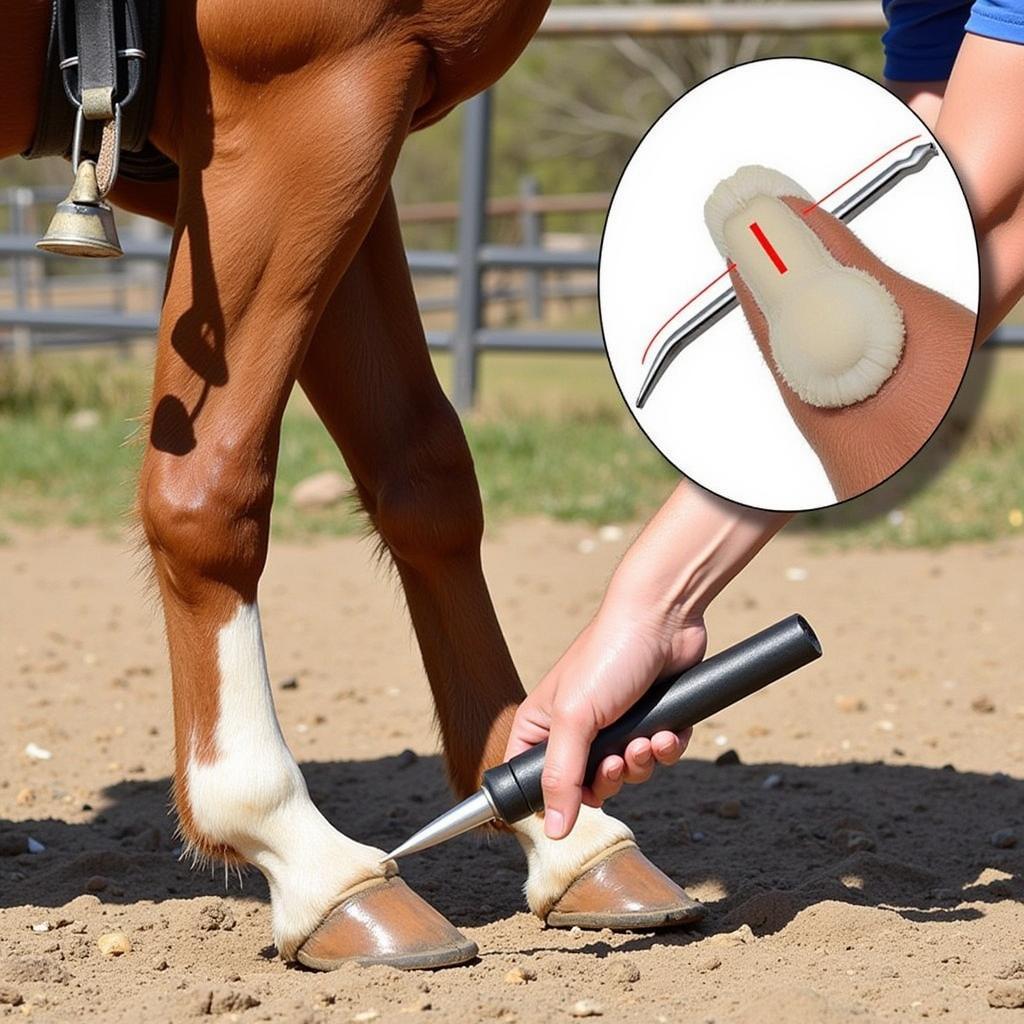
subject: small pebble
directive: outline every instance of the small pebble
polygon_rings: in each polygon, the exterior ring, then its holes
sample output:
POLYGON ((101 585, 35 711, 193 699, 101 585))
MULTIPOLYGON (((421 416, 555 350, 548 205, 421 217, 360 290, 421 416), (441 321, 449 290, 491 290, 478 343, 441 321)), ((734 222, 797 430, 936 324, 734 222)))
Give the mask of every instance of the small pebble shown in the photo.
POLYGON ((29 742, 24 749, 24 753, 30 758, 34 760, 48 760, 52 758, 52 753, 48 750, 40 746, 33 742, 29 742))
POLYGON ((299 686, 299 680, 295 677, 289 677, 279 683, 279 689, 284 690, 296 690, 299 686))
POLYGON ((755 938, 749 925, 743 924, 733 932, 716 934, 710 937, 709 941, 721 945, 734 946, 753 942, 755 938))
POLYGON ((784 782, 784 777, 778 773, 772 773, 765 778, 761 784, 761 788, 768 790, 779 788, 783 786, 784 782))
POLYGON ((27 850, 29 854, 39 854, 45 852, 46 848, 44 844, 30 836, 26 839, 27 850))
POLYGON ((132 947, 128 936, 121 932, 110 932, 100 936, 97 940, 97 946, 102 954, 106 956, 120 956, 131 952, 132 947))
POLYGON ((36 798, 35 791, 28 787, 24 787, 16 794, 15 802, 20 806, 27 806, 33 804, 36 798))
POLYGON ((850 695, 836 695, 835 700, 836 707, 842 712, 849 713, 862 712, 867 709, 867 704, 862 698, 850 695))
POLYGON ((592 553, 596 550, 597 545, 596 541, 591 538, 582 538, 577 545, 577 551, 584 555, 592 553))
POLYGON ((600 1003, 587 999, 581 999, 574 1003, 570 1009, 571 1016, 578 1018, 594 1017, 603 1015, 604 1010, 600 1003))
POLYGON ((418 761, 418 756, 413 750, 406 748, 396 757, 397 767, 401 770, 409 767, 418 761))
POLYGON ((717 969, 722 965, 722 961, 720 957, 712 954, 712 955, 705 957, 696 964, 698 972, 703 973, 709 973, 717 969))
POLYGON ((994 713, 996 709, 994 702, 987 695, 982 695, 971 701, 971 710, 981 714, 987 714, 994 713))
POLYGON ((624 535, 621 527, 611 524, 600 527, 598 534, 600 540, 607 543, 614 543, 620 541, 624 535))
POLYGON ((511 969, 505 974, 504 979, 505 983, 517 985, 525 984, 536 979, 536 972, 531 969, 520 966, 516 966, 511 969))
POLYGON ((330 508, 342 502, 350 492, 349 484, 341 474, 332 470, 326 470, 306 478, 294 486, 290 495, 290 501, 295 508, 304 511, 330 508))
POLYGON ((72 430, 78 432, 87 432, 96 428, 100 424, 101 420, 100 414, 96 409, 86 408, 76 410, 68 415, 66 419, 67 426, 72 430))
POLYGON ((855 832, 850 833, 847 843, 847 850, 850 852, 867 852, 874 851, 876 847, 874 840, 864 832, 855 832))
POLYGON ((737 765, 742 763, 738 752, 734 749, 730 748, 718 756, 715 760, 716 766, 724 766, 737 765))
POLYGON ((612 979, 622 984, 632 984, 639 981, 641 975, 639 969, 633 961, 629 960, 621 960, 614 964, 612 968, 611 975, 612 979))
POLYGON ((809 574, 808 570, 802 567, 790 567, 785 570, 785 578, 791 582, 800 582, 805 581, 809 578, 809 574))
POLYGON ((993 986, 989 991, 987 997, 989 1006, 995 1008, 1004 1008, 1017 1009, 1024 1008, 1024 983, 1009 981, 1002 981, 993 986))
POLYGON ((23 1003, 23 998, 19 991, 13 987, 8 985, 0 985, 0 1005, 19 1006, 23 1003))
POLYGON ((570 934, 575 937, 579 937, 583 934, 583 930, 578 926, 572 926, 570 929, 570 934))
POLYGON ((218 903, 203 906, 198 915, 197 928, 202 931, 232 931, 236 925, 236 921, 231 911, 226 905, 218 903))
POLYGON ((351 1019, 358 1024, 365 1024, 368 1022, 378 1019, 380 1015, 379 1012, 374 1009, 369 1009, 355 1013, 351 1019))
POLYGON ((1015 832, 1009 828, 1005 828, 999 830, 992 834, 990 841, 992 846, 1001 849, 1007 849, 1014 848, 1017 844, 1018 838, 1015 832))
POLYGON ((89 893, 96 893, 101 892, 107 889, 109 885, 109 880, 103 876, 96 875, 90 877, 85 884, 85 891, 89 893))
POLYGON ((34 923, 31 926, 32 931, 36 933, 45 933, 51 931, 51 926, 50 922, 46 920, 34 923))
POLYGON ((155 971, 163 971, 168 969, 169 965, 165 958, 157 957, 150 962, 150 968, 155 971))
POLYGON ((736 819, 740 817, 741 811, 741 806, 739 801, 735 800, 727 800, 718 805, 717 810, 718 816, 725 819, 736 819))

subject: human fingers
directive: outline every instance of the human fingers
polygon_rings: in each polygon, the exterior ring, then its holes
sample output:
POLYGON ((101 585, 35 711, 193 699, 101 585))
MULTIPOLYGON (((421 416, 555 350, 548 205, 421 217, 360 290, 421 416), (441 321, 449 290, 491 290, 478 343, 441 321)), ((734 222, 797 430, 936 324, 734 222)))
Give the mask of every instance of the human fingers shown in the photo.
POLYGON ((583 781, 591 743, 597 731, 592 719, 587 718, 585 711, 556 708, 552 716, 551 727, 541 780, 545 807, 545 834, 551 839, 561 839, 570 832, 576 820, 582 800, 583 781))
POLYGON ((624 784, 625 762, 621 756, 612 755, 607 757, 599 764, 593 780, 589 788, 598 805, 605 800, 610 798, 618 793, 624 784))
POLYGON ((653 773, 656 763, 649 738, 638 738, 628 744, 624 753, 625 766, 624 781, 630 784, 639 784, 647 781, 653 773))

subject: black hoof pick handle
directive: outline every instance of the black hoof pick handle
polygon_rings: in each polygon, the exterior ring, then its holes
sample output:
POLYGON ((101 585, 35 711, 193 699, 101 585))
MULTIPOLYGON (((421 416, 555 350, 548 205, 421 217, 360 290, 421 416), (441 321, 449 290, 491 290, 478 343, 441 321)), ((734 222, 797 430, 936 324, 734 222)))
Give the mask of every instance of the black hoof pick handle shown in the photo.
MULTIPOLYGON (((802 615, 794 614, 675 676, 660 680, 622 717, 599 732, 592 745, 584 781, 589 784, 602 760, 611 754, 622 754, 630 741, 662 731, 681 732, 822 656, 822 649, 814 632, 802 615)), ((547 743, 541 744, 484 773, 482 789, 433 821, 389 854, 386 859, 395 859, 424 850, 495 819, 511 824, 543 810, 542 773, 547 743)))

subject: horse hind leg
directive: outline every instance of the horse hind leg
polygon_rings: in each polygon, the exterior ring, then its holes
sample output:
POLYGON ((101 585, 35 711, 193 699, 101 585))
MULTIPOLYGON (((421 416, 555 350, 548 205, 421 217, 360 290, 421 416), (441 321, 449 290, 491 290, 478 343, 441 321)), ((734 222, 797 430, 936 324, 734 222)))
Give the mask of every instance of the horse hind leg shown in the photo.
MULTIPOLYGON (((199 855, 255 864, 269 880, 275 941, 282 956, 325 967, 315 938, 327 919, 347 922, 344 959, 429 968, 470 958, 476 948, 398 879, 394 863, 382 863, 383 852, 343 835, 315 808, 274 713, 256 594, 266 555, 281 416, 324 299, 341 277, 375 215, 419 91, 419 74, 398 78, 385 61, 384 70, 344 67, 334 106, 320 110, 316 138, 301 128, 304 118, 280 118, 280 111, 301 109, 313 86, 297 73, 260 87, 259 97, 232 96, 249 121, 232 126, 232 141, 208 158, 198 131, 189 135, 178 154, 182 172, 173 258, 160 330, 148 444, 140 477, 139 508, 164 607, 172 669, 176 746, 175 797, 185 843, 199 855), (261 203, 259 224, 249 219, 271 170, 290 184, 273 204, 261 203), (330 210, 332 216, 309 231, 310 209, 330 210), (356 111, 347 100, 355 76, 363 82, 356 111)), ((414 55, 396 66, 419 67, 414 55)))
MULTIPOLYGON (((363 245, 324 312, 298 378, 347 461, 365 507, 400 577, 433 695, 451 783, 460 799, 478 789, 483 771, 501 761, 515 709, 525 695, 495 613, 481 564, 483 519, 479 490, 465 434, 438 382, 429 357, 409 275, 393 200, 387 197, 363 245)), ((530 818, 512 828, 528 859, 527 900, 534 913, 552 924, 627 928, 689 923, 701 915, 703 909, 641 855, 627 826, 601 811, 584 806, 578 825, 568 838, 556 842, 544 836, 541 818, 530 818)))

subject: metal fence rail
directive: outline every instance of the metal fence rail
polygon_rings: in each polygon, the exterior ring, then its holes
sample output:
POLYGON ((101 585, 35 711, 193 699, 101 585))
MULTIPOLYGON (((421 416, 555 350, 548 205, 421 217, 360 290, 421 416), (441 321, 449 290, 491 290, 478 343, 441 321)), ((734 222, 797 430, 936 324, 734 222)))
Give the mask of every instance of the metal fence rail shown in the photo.
MULTIPOLYGON (((546 298, 596 293, 596 283, 591 286, 563 282, 545 285, 544 276, 553 271, 585 272, 596 282, 597 251, 561 251, 544 246, 541 219, 546 213, 605 210, 609 197, 595 194, 575 197, 537 196, 535 184, 525 181, 520 197, 488 200, 493 95, 487 91, 465 104, 458 203, 420 204, 405 211, 409 222, 457 220, 455 250, 409 250, 409 266, 416 276, 447 276, 454 281, 454 295, 422 301, 424 311, 447 304, 454 309, 454 327, 449 331, 427 331, 429 345, 453 352, 453 400, 458 408, 470 408, 476 395, 479 354, 488 351, 599 352, 603 347, 599 332, 486 327, 485 311, 489 302, 510 297, 508 289, 486 290, 485 274, 498 270, 519 272, 525 280, 521 297, 532 320, 540 321, 546 298), (488 215, 518 215, 521 245, 488 244, 486 234, 488 215)), ((169 254, 169 239, 126 232, 122 239, 126 254, 116 281, 124 289, 120 301, 100 307, 29 306, 30 275, 45 279, 44 289, 58 287, 45 273, 30 230, 30 207, 41 202, 51 203, 62 197, 61 189, 11 190, 7 230, 0 233, 0 258, 10 261, 13 307, 0 308, 0 328, 10 328, 10 344, 23 350, 37 345, 95 344, 101 338, 114 340, 154 333, 158 318, 157 301, 144 311, 126 308, 133 268, 149 265, 150 282, 156 279, 169 254)), ((791 3, 725 4, 643 4, 552 7, 540 28, 541 37, 684 36, 704 33, 878 31, 884 24, 878 0, 800 0, 791 3)), ((1024 327, 1000 329, 993 341, 998 344, 1024 344, 1024 327)))

